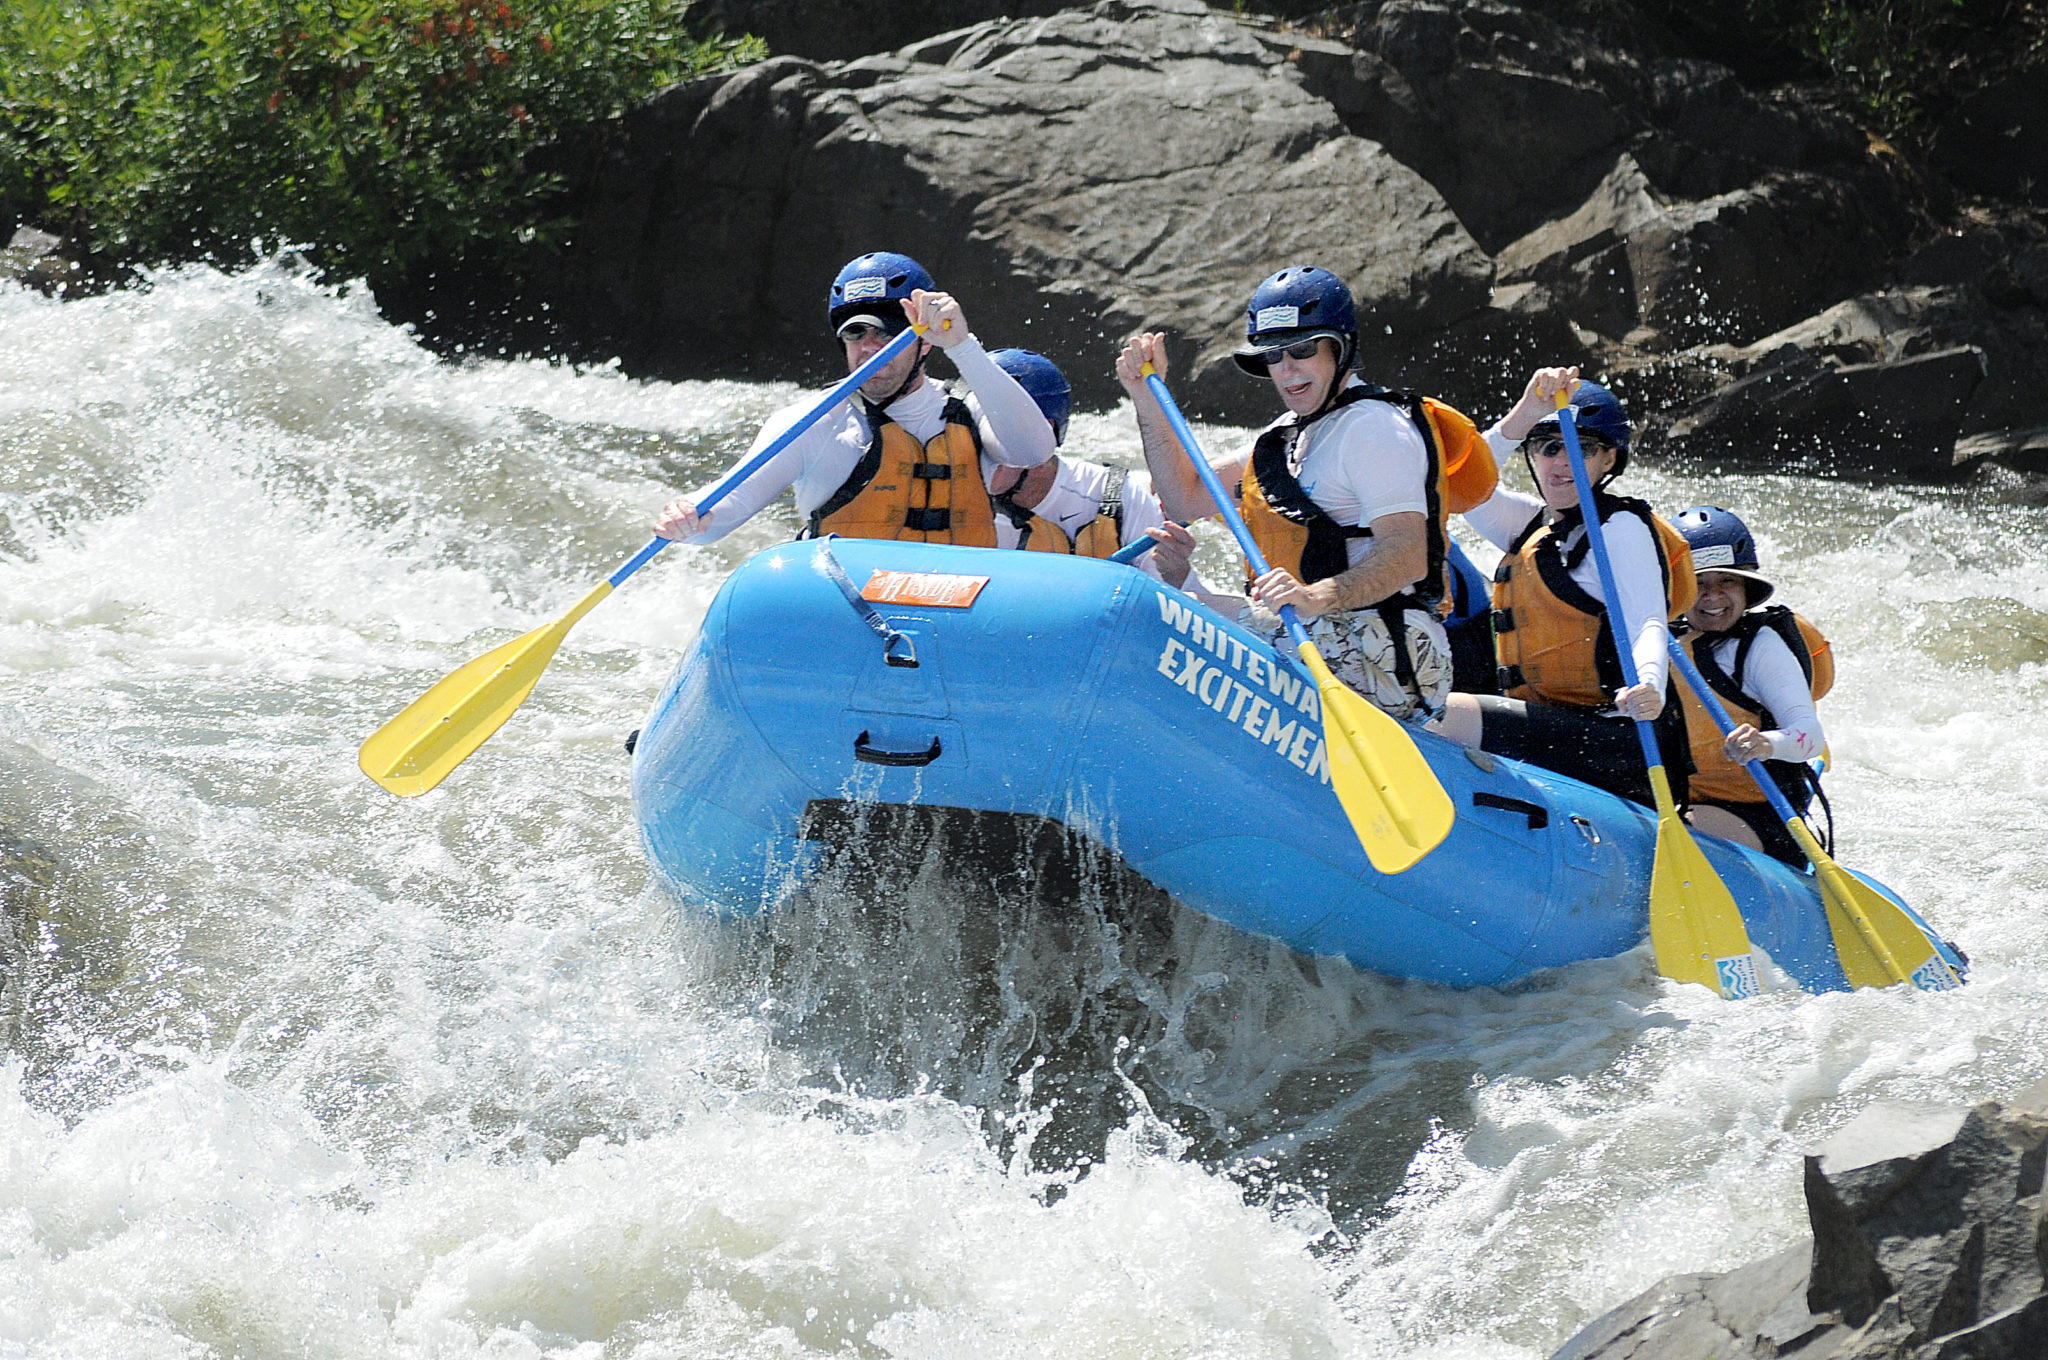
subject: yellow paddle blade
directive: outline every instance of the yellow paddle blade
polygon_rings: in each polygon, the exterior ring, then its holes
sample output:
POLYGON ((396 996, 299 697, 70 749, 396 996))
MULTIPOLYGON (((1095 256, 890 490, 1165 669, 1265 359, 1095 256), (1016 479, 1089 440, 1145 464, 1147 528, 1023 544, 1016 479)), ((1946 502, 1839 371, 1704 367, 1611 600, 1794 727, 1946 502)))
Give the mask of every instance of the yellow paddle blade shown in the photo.
POLYGON ((1446 837, 1456 817, 1453 804, 1435 773, 1401 724, 1335 678, 1312 643, 1297 650, 1317 681, 1323 715, 1325 752, 1332 786, 1374 869, 1386 874, 1399 873, 1412 866, 1446 837))
POLYGON ((1839 960, 1851 987, 1883 987, 1906 981, 1923 990, 1945 990, 1960 985, 1960 980, 1926 934, 1893 902, 1840 867, 1820 847, 1802 820, 1786 823, 1814 865, 1839 960))
POLYGON ((608 583, 601 583, 565 616, 484 654, 445 677, 369 737, 359 749, 359 765, 370 778, 390 792, 408 798, 432 790, 512 716, 525 701, 571 627, 613 588, 608 583))
POLYGON ((1662 765, 1650 767, 1650 776, 1660 810, 1650 895, 1650 930, 1658 971, 1666 978, 1708 986, 1730 1000, 1753 997, 1760 991, 1749 939, 1735 900, 1691 835, 1673 803, 1662 765))

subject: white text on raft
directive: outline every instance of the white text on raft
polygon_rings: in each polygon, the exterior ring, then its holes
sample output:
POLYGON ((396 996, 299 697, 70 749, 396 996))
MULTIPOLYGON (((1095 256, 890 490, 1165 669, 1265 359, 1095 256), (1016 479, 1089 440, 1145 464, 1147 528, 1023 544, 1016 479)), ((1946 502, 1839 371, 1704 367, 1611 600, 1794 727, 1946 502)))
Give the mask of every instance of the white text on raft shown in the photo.
POLYGON ((1157 672, 1298 768, 1328 784, 1329 776, 1321 734, 1320 701, 1314 686, 1289 667, 1270 659, 1218 621, 1205 617, 1166 591, 1156 593, 1163 621, 1190 641, 1167 637, 1157 663, 1157 672), (1279 714, 1292 709, 1302 715, 1283 722, 1279 714))

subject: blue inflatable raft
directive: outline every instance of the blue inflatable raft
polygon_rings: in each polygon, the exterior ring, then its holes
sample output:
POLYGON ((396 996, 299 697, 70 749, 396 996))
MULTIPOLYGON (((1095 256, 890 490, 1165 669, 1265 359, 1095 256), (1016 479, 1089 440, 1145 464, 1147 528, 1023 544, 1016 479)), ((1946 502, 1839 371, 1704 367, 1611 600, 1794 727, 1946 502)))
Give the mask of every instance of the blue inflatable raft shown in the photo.
MULTIPOLYGON (((1196 910, 1312 955, 1336 955, 1382 974, 1461 986, 1506 984, 1537 970, 1623 952, 1644 940, 1656 821, 1648 810, 1539 767, 1470 752, 1420 731, 1415 738, 1456 804, 1451 835, 1410 871, 1386 877, 1370 867, 1327 780, 1316 691, 1292 659, 1135 568, 1066 556, 865 540, 791 543, 759 554, 730 575, 638 737, 632 765, 633 798, 650 864, 673 893, 720 915, 770 911, 820 864, 819 813, 874 803, 1046 817, 1098 842, 1139 875, 1196 910)), ((1809 991, 1846 988, 1813 878, 1762 856, 1703 835, 1701 845, 1736 897, 1754 943, 1809 991)))

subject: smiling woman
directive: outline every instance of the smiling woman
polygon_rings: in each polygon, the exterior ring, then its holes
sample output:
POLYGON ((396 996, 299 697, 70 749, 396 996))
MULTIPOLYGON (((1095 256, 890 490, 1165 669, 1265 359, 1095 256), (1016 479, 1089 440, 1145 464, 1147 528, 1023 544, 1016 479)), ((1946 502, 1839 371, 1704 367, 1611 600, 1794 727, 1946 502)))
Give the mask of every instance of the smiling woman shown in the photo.
POLYGON ((427 258, 463 256, 545 236, 555 228, 545 205, 557 179, 526 165, 528 153, 681 77, 762 55, 756 41, 683 37, 682 0, 384 0, 344 6, 320 0, 222 0, 202 5, 173 0, 12 0, 0 8, 0 209, 65 230, 103 265, 199 258, 246 262, 255 237, 307 245, 324 266, 376 278, 427 258))

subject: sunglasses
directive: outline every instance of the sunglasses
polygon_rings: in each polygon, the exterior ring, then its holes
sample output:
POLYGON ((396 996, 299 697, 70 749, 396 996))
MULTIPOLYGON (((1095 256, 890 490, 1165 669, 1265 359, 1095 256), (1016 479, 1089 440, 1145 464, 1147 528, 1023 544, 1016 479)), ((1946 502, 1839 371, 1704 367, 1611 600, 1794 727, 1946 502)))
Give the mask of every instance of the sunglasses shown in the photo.
POLYGON ((887 339, 899 333, 902 327, 891 328, 864 321, 853 321, 840 328, 835 334, 844 342, 850 344, 859 344, 875 338, 887 339))
MULTIPOLYGON (((1562 436, 1549 436, 1528 442, 1527 447, 1532 457, 1545 459, 1563 456, 1567 450, 1562 436)), ((1580 436, 1582 451, 1588 454, 1604 450, 1613 451, 1615 447, 1611 442, 1598 435, 1582 432, 1580 436)))
POLYGON ((1315 357, 1325 337, 1318 336, 1288 345, 1262 350, 1246 356, 1251 361, 1269 367, 1283 357, 1305 362, 1315 357))

